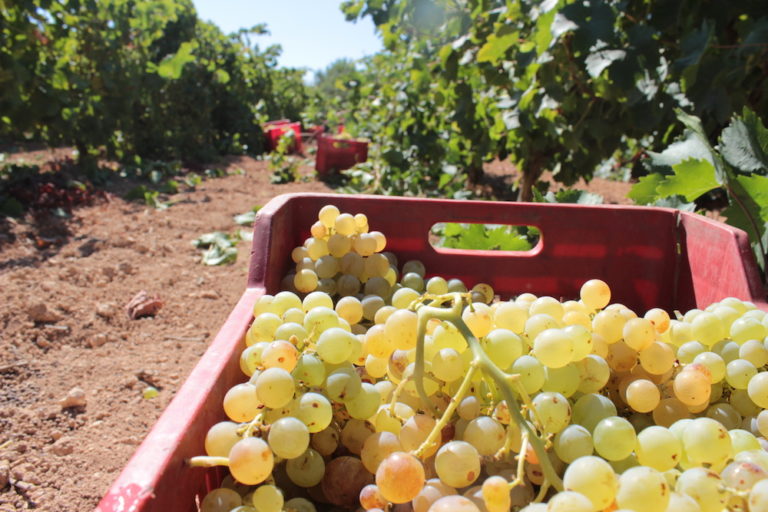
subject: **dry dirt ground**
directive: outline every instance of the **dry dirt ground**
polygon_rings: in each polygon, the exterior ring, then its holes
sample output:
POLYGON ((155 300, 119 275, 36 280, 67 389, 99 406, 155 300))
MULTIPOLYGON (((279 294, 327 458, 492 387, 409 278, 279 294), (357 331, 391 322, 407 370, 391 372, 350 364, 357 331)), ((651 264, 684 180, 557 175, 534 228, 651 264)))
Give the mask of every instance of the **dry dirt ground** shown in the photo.
MULTIPOLYGON (((194 366, 244 290, 250 246, 241 241, 236 264, 208 268, 200 263, 201 252, 190 243, 201 234, 213 231, 235 232, 238 228, 232 217, 285 192, 331 191, 325 184, 315 181, 272 186, 266 164, 249 158, 228 159, 229 176, 208 180, 191 190, 169 197, 174 204, 166 210, 153 209, 108 193, 92 205, 76 208, 69 219, 61 220, 51 216, 0 219, 0 512, 32 509, 63 512, 92 510, 194 366), (155 316, 131 320, 123 307, 141 290, 158 295, 164 304, 155 316), (142 396, 149 385, 160 392, 154 399, 142 396)), ((588 188, 604 195, 609 203, 624 202, 628 184, 596 181, 588 188)), ((510 169, 497 163, 488 172, 503 174, 510 169)))

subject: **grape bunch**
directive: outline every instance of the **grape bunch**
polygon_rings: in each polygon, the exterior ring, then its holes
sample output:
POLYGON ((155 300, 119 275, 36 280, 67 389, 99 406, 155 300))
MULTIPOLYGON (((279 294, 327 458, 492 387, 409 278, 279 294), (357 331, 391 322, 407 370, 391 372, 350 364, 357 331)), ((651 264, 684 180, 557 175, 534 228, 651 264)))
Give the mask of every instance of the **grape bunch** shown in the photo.
POLYGON ((365 214, 350 215, 331 205, 322 208, 306 242, 291 253, 295 269, 283 281, 283 291, 258 299, 239 364, 247 379, 228 390, 222 404, 227 420, 211 426, 205 439, 205 455, 191 459, 192 466, 228 466, 230 475, 201 501, 201 512, 312 512, 320 510, 351 510, 411 512, 602 511, 673 512, 768 511, 768 315, 750 303, 731 298, 672 317, 658 307, 640 314, 619 303, 612 303, 610 286, 597 278, 584 283, 576 300, 564 300, 524 293, 510 300, 499 299, 490 285, 479 283, 469 290, 460 280, 428 277, 423 263, 408 260, 399 270, 396 256, 386 252, 386 236, 370 229, 365 214))

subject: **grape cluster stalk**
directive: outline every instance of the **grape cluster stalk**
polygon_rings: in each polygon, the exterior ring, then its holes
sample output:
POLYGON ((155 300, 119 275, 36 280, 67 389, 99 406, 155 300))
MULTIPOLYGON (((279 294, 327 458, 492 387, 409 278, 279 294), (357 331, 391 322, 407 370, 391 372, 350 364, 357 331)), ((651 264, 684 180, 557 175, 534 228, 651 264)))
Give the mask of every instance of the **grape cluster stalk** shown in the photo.
POLYGON ((203 454, 188 461, 193 467, 227 466, 230 474, 200 501, 201 512, 314 512, 324 510, 351 510, 407 512, 596 512, 600 511, 675 512, 768 511, 768 314, 734 297, 683 314, 654 308, 640 315, 611 299, 610 285, 598 279, 587 281, 573 301, 524 293, 507 301, 499 299, 490 285, 478 282, 469 290, 461 280, 429 276, 422 262, 411 260, 399 267, 396 255, 386 252, 386 235, 369 229, 366 215, 343 213, 331 204, 321 209, 306 241, 291 252, 294 268, 282 281, 283 291, 258 299, 239 364, 247 379, 228 390, 222 404, 227 419, 209 427, 203 454))

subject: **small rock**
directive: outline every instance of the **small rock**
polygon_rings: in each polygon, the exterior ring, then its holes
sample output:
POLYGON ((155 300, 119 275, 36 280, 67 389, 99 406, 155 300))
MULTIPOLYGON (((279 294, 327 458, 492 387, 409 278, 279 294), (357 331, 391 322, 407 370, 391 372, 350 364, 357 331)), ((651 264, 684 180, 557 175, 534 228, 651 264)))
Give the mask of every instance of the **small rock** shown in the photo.
POLYGON ((50 449, 55 455, 61 456, 65 456, 70 454, 74 452, 74 444, 71 438, 66 436, 62 437, 53 444, 50 449))
POLYGON ((108 340, 107 335, 103 333, 97 333, 89 338, 88 343, 89 347, 94 348, 104 345, 108 340))
POLYGON ((126 262, 122 262, 118 265, 118 269, 121 273, 128 274, 132 274, 134 273, 134 269, 132 265, 130 263, 126 262))
POLYGON ((46 336, 49 340, 64 337, 70 334, 71 330, 70 326, 64 325, 44 325, 44 331, 46 336))
POLYGON ((108 319, 114 317, 117 312, 117 308, 115 304, 111 303, 98 303, 96 306, 95 311, 98 316, 108 319))
POLYGON ((86 403, 86 396, 84 390, 78 387, 74 387, 68 392, 66 397, 59 402, 63 410, 64 409, 75 407, 85 407, 86 403))
POLYGON ((32 321, 42 323, 54 323, 62 319, 62 316, 53 311, 50 310, 45 303, 37 303, 28 307, 26 312, 32 321))
POLYGON ((103 267, 101 270, 102 274, 109 280, 113 279, 116 273, 116 272, 115 268, 108 266, 107 267, 103 267))
POLYGON ((164 304, 158 295, 151 295, 147 292, 142 290, 131 299, 125 307, 126 312, 131 319, 135 319, 148 316, 155 316, 164 304))
POLYGON ((10 463, 6 460, 2 460, 0 463, 0 491, 9 483, 10 475, 10 463))

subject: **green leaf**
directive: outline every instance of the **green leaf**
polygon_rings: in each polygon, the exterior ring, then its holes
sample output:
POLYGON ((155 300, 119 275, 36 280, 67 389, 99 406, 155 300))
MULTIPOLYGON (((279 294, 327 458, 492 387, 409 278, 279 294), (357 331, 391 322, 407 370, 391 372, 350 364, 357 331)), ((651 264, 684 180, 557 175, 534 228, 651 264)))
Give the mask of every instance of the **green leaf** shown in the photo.
POLYGON ((228 72, 222 69, 217 69, 214 73, 214 79, 216 83, 223 84, 227 84, 230 80, 230 76, 228 72))
POLYGON ((211 266, 227 264, 230 264, 235 262, 237 258, 237 247, 229 247, 223 248, 217 245, 205 251, 201 260, 203 264, 211 266))
POLYGON ((246 226, 250 226, 254 223, 256 216, 256 212, 252 210, 241 214, 233 216, 234 221, 239 225, 246 226))
POLYGON ((651 173, 651 174, 641 177, 636 184, 633 185, 627 196, 638 204, 645 205, 653 203, 658 197, 657 186, 664 180, 664 176, 659 173, 651 173))
POLYGON ((720 140, 720 150, 727 163, 740 170, 752 172, 768 170, 768 131, 759 118, 751 111, 746 109, 742 117, 733 119, 730 125, 723 130, 720 140))
POLYGON ((495 65, 502 58, 509 48, 513 46, 517 42, 519 37, 518 33, 515 32, 499 37, 495 34, 491 34, 488 38, 487 42, 482 46, 478 53, 477 58, 477 62, 489 62, 495 65))
POLYGON ((692 201, 707 192, 720 186, 718 182, 715 178, 715 170, 713 165, 707 160, 695 159, 687 159, 680 163, 672 166, 674 174, 665 178, 656 188, 660 196, 668 196, 679 195, 685 197, 686 200, 692 201))
POLYGON ((167 57, 161 62, 157 69, 157 73, 162 77, 168 79, 175 80, 181 77, 184 66, 188 63, 194 62, 196 58, 192 53, 197 47, 197 43, 193 41, 187 41, 182 43, 175 55, 167 57))

